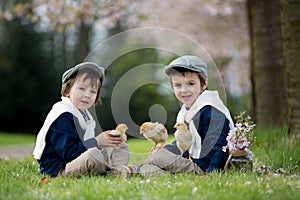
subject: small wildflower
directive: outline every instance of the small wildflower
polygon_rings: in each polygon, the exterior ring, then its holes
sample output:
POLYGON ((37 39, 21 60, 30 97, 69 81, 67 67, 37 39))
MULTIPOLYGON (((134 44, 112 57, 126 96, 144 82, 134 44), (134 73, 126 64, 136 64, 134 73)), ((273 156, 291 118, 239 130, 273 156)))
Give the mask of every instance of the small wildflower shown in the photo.
POLYGON ((193 195, 197 192, 198 188, 196 187, 195 186, 192 190, 192 195, 193 195))
POLYGON ((271 189, 268 189, 267 192, 271 194, 275 192, 271 189))
POLYGON ((253 182, 250 181, 245 182, 246 185, 249 185, 253 182))

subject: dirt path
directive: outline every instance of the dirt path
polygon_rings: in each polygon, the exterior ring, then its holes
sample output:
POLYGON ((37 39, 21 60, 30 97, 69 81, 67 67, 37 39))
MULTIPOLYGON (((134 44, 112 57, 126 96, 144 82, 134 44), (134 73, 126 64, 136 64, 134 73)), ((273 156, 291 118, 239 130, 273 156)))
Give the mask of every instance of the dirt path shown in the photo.
POLYGON ((0 159, 2 159, 6 160, 12 158, 23 158, 23 157, 32 155, 33 150, 34 146, 34 144, 25 144, 27 145, 21 144, 23 145, 14 145, 4 146, 0 147, 0 159))

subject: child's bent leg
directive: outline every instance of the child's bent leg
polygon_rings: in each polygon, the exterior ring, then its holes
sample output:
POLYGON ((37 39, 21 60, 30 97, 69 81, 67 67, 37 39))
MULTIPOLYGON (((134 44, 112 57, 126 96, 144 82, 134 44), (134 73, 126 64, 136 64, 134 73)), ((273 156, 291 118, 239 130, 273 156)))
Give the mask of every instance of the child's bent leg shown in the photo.
POLYGON ((129 159, 129 150, 127 144, 123 143, 121 144, 113 150, 111 157, 112 168, 120 165, 128 165, 129 159))
POLYGON ((179 155, 181 155, 181 152, 177 146, 175 139, 171 144, 167 144, 163 147, 174 154, 179 155))
POLYGON ((89 149, 85 152, 72 161, 66 164, 64 171, 59 175, 64 176, 72 176, 79 177, 79 176, 91 173, 102 174, 106 173, 107 168, 107 164, 105 156, 102 152, 102 151, 96 148, 93 148, 89 149))
POLYGON ((193 172, 202 176, 203 172, 199 166, 191 160, 183 158, 181 155, 178 155, 174 154, 163 148, 158 151, 151 154, 149 156, 145 162, 145 164, 151 164, 159 167, 160 168, 172 173, 183 172, 193 172))

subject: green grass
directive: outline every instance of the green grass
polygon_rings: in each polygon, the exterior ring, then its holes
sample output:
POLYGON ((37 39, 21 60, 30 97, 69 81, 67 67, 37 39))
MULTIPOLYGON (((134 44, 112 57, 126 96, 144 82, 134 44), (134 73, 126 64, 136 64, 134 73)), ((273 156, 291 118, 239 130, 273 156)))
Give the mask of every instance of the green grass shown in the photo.
MULTIPOLYGON (((31 157, 20 159, 0 160, 0 199, 220 199, 224 200, 241 199, 280 199, 289 200, 300 199, 300 174, 299 170, 300 162, 300 143, 299 138, 289 138, 285 129, 280 131, 272 130, 256 130, 257 142, 253 148, 254 156, 254 168, 253 172, 246 172, 229 170, 224 173, 215 173, 199 176, 183 173, 161 177, 145 178, 135 175, 129 179, 123 179, 118 177, 104 176, 87 176, 80 178, 49 178, 42 184, 38 183, 44 176, 38 173, 38 163, 31 157), (259 172, 263 168, 267 168, 266 172, 259 172), (281 168, 281 173, 277 170, 281 168)), ((137 164, 142 162, 152 144, 144 139, 130 139, 128 143, 131 154, 131 163, 137 164)))
MULTIPOLYGON (((136 165, 142 164, 141 163, 142 161, 146 159, 148 154, 146 153, 150 151, 153 145, 153 143, 149 141, 144 138, 140 138, 138 139, 129 139, 126 143, 128 144, 130 153, 130 163, 136 165)), ((166 143, 169 143, 174 140, 174 136, 170 134, 166 143)))
POLYGON ((15 144, 26 144, 35 143, 35 136, 32 134, 23 134, 15 133, 17 134, 6 133, 0 132, 0 146, 10 145, 15 144))

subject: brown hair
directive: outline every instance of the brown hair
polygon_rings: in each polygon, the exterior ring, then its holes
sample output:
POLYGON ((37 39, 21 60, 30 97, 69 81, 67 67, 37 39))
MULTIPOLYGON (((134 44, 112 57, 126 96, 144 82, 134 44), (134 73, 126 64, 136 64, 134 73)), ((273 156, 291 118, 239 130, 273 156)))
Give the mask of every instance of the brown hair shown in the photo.
MULTIPOLYGON (((201 87, 205 85, 206 85, 206 81, 201 74, 201 73, 191 70, 181 67, 172 67, 173 70, 170 70, 168 73, 169 76, 175 74, 181 74, 182 76, 186 76, 188 72, 189 73, 194 73, 198 74, 198 76, 200 80, 201 87)), ((173 79, 170 79, 171 83, 171 85, 173 85, 172 80, 173 79)))
POLYGON ((63 96, 67 96, 68 95, 76 80, 80 78, 83 78, 84 81, 88 79, 90 79, 91 83, 94 88, 95 85, 98 89, 97 90, 97 95, 94 103, 95 105, 100 104, 101 104, 101 100, 99 96, 100 96, 100 91, 102 84, 101 79, 100 81, 100 76, 92 70, 90 69, 83 69, 76 72, 62 85, 61 91, 61 95, 63 96))

